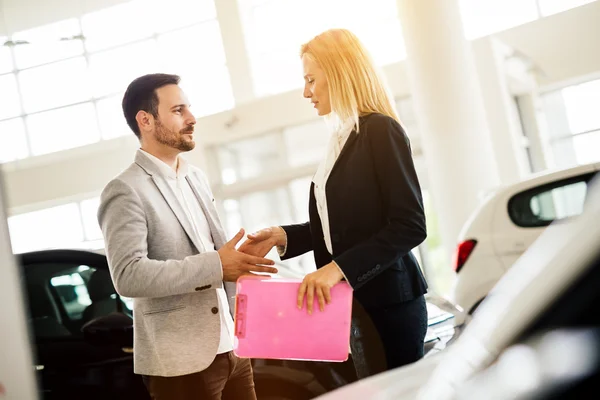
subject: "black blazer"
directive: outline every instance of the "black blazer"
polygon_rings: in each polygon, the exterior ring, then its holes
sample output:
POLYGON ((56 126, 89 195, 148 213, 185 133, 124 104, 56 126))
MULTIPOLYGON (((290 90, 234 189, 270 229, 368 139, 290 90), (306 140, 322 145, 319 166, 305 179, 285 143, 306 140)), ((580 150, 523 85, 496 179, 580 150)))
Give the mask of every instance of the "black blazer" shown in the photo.
MULTIPOLYGON (((426 239, 426 225, 421 191, 412 158, 409 140, 400 124, 392 118, 379 114, 370 114, 359 119, 359 133, 352 131, 332 169, 326 184, 326 194, 333 253, 333 258, 343 271, 349 283, 354 289, 354 297, 366 308, 376 308, 411 300, 427 292, 427 285, 417 261, 410 251, 426 239)), ((312 250, 318 269, 332 261, 332 257, 327 250, 314 194, 314 183, 311 183, 309 199, 309 222, 303 224, 283 226, 288 238, 287 250, 282 259, 291 258, 312 250)))

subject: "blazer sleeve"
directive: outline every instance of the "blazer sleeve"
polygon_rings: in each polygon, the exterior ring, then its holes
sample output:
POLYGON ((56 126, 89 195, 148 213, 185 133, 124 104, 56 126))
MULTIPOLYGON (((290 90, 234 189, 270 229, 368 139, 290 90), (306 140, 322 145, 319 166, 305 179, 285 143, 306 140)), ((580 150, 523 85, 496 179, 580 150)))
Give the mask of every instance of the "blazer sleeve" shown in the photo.
POLYGON ((388 268, 426 239, 426 223, 421 191, 412 158, 409 140, 399 123, 391 118, 378 118, 373 125, 368 122, 364 133, 370 149, 380 193, 372 196, 381 196, 387 223, 381 230, 365 241, 356 245, 335 258, 335 262, 340 266, 352 287, 357 289, 388 268))
POLYGON ((220 258, 217 252, 208 252, 186 257, 182 260, 168 260, 162 261, 150 259, 148 255, 147 237, 148 233, 147 222, 141 200, 135 191, 128 184, 116 178, 108 184, 101 195, 101 202, 98 213, 98 220, 104 237, 106 253, 113 282, 116 290, 120 295, 131 298, 142 297, 161 297, 194 292, 196 288, 208 286, 222 287, 222 268, 220 258))
POLYGON ((309 222, 292 225, 282 226, 286 233, 287 239, 287 244, 285 252, 280 259, 284 260, 292 258, 313 250, 312 237, 309 222))

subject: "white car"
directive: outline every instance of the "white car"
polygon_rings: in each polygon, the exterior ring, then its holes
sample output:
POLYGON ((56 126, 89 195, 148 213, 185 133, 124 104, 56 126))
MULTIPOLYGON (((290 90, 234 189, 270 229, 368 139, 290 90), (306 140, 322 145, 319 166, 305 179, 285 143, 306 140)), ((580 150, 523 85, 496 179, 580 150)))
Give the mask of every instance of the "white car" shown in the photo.
MULTIPOLYGON (((562 392, 557 398, 556 387, 550 383, 570 381, 575 382, 566 391, 582 389, 580 383, 590 376, 598 377, 600 369, 600 341, 581 341, 577 329, 583 327, 599 330, 600 321, 600 223, 600 178, 591 184, 590 199, 581 217, 566 225, 564 230, 546 230, 494 287, 459 337, 443 351, 410 365, 382 373, 346 386, 318 398, 320 400, 372 400, 413 399, 422 400, 560 398, 588 398, 562 392), (543 353, 549 357, 536 358, 535 341, 557 332, 566 340, 551 340, 543 353), (547 397, 529 396, 525 394, 542 391, 547 397), (485 394, 481 395, 481 383, 487 384, 485 394), (576 347, 569 344, 572 340, 576 340, 576 347), (510 369, 498 368, 510 364, 510 369)), ((597 387, 600 379, 590 381, 597 387)))
POLYGON ((451 300, 469 314, 473 313, 495 284, 551 223, 560 222, 562 224, 552 224, 552 229, 563 229, 563 222, 571 221, 582 212, 586 202, 588 182, 600 168, 600 163, 594 163, 561 170, 541 173, 521 182, 501 188, 492 193, 474 212, 464 226, 459 236, 458 245, 455 251, 452 267, 457 274, 451 300))

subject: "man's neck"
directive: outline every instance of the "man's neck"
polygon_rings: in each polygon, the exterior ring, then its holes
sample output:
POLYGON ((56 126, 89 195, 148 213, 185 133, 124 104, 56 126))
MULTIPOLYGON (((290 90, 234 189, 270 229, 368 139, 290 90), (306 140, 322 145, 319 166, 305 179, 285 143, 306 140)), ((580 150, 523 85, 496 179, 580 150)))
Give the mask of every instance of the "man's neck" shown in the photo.
POLYGON ((179 157, 179 152, 176 152, 171 149, 165 151, 165 150, 154 148, 147 146, 142 145, 141 149, 159 159, 165 163, 175 171, 177 171, 178 167, 179 157))

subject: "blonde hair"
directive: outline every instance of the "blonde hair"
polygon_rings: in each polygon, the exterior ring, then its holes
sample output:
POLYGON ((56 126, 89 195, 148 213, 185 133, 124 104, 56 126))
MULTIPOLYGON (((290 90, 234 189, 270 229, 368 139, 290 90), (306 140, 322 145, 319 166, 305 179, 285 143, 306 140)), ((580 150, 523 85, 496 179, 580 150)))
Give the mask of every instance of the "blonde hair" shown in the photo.
POLYGON ((332 111, 337 117, 340 123, 344 123, 350 119, 354 120, 358 131, 358 119, 362 114, 379 113, 388 116, 401 123, 395 110, 392 99, 382 74, 377 68, 367 50, 353 33, 345 29, 331 29, 320 34, 301 46, 300 57, 306 55, 316 62, 323 71, 327 80, 332 111))

